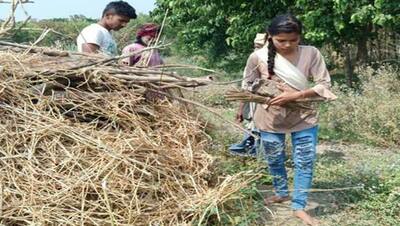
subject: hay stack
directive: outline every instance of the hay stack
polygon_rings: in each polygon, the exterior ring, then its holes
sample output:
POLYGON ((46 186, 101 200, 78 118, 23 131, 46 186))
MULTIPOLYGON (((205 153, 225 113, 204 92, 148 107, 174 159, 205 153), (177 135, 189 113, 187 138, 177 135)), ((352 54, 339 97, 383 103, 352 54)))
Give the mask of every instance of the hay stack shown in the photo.
POLYGON ((143 97, 146 86, 156 90, 168 87, 196 86, 207 83, 167 73, 137 68, 123 68, 102 59, 69 54, 49 56, 40 51, 26 51, 22 49, 6 50, 0 51, 0 115, 0 223, 8 225, 187 225, 204 221, 209 209, 223 202, 233 193, 245 186, 248 181, 239 176, 225 179, 211 188, 209 184, 211 157, 204 150, 209 142, 204 132, 202 123, 194 118, 186 108, 174 105, 167 101, 147 102, 143 97))

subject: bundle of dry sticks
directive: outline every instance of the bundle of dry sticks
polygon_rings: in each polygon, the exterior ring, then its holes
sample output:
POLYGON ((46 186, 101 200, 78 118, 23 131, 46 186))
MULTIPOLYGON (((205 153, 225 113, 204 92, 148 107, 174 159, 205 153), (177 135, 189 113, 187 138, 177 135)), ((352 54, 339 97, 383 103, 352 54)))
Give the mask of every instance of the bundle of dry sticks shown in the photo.
MULTIPOLYGON (((228 101, 234 101, 253 102, 261 104, 267 104, 273 98, 281 94, 283 92, 278 89, 278 83, 272 80, 257 79, 252 85, 249 90, 232 89, 225 93, 224 97, 228 101)), ((310 103, 321 102, 326 101, 326 98, 316 97, 311 98, 307 98, 296 100, 295 102, 286 104, 287 107, 298 108, 303 108, 307 109, 311 108, 310 103)))
POLYGON ((0 223, 6 225, 185 225, 204 222, 208 213, 230 198, 233 193, 246 186, 253 176, 235 175, 210 183, 212 158, 205 150, 210 141, 204 131, 204 124, 183 105, 176 105, 167 100, 148 102, 143 94, 149 91, 158 92, 168 96, 168 89, 200 86, 209 83, 209 79, 194 79, 185 77, 164 69, 130 68, 119 66, 116 62, 117 58, 111 59, 2 42, 0 46, 0 171, 0 223))

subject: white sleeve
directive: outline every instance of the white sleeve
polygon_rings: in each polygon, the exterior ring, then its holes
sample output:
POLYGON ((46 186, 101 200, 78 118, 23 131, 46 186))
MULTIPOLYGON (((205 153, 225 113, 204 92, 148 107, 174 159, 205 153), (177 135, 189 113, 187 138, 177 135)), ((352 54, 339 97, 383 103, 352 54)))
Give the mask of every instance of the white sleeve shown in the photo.
POLYGON ((85 43, 95 44, 99 46, 100 47, 103 41, 103 37, 104 39, 102 32, 98 29, 96 29, 97 28, 92 26, 84 28, 80 34, 80 37, 83 45, 85 43))

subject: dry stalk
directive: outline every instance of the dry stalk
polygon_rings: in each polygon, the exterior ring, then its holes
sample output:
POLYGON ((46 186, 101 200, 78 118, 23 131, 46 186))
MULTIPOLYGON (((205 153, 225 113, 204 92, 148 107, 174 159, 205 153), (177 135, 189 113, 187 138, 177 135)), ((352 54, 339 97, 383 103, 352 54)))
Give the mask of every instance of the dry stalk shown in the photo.
MULTIPOLYGON (((261 94, 257 92, 254 93, 246 90, 231 89, 227 92, 226 92, 224 96, 227 101, 253 102, 261 104, 268 104, 269 101, 274 97, 275 97, 275 94, 271 93, 265 92, 261 94)), ((319 97, 314 97, 312 98, 299 99, 292 103, 289 103, 284 106, 286 106, 290 108, 295 108, 312 109, 311 103, 315 103, 322 102, 326 101, 326 99, 319 97)))
MULTIPOLYGON (((0 1, 0 5, 2 3, 7 3, 11 4, 11 8, 9 16, 5 18, 4 23, 3 21, 0 25, 0 37, 5 35, 15 28, 16 24, 15 17, 15 13, 19 5, 20 6, 22 7, 23 4, 29 3, 33 3, 33 1, 27 0, 12 0, 10 1, 0 1)), ((26 24, 30 19, 30 15, 29 17, 27 13, 24 9, 24 11, 27 17, 23 23, 22 22, 22 26, 26 24)))

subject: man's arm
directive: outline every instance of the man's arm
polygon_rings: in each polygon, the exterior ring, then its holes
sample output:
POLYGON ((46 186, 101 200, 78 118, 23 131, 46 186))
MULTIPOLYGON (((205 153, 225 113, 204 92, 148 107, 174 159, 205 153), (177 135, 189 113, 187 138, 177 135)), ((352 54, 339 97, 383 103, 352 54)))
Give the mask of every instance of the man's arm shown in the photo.
POLYGON ((86 43, 82 44, 82 51, 86 53, 99 53, 100 48, 97 44, 89 43, 86 43))

